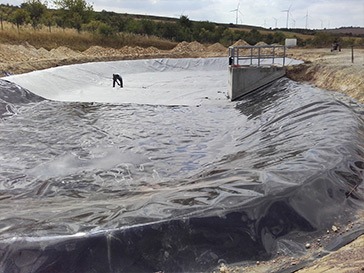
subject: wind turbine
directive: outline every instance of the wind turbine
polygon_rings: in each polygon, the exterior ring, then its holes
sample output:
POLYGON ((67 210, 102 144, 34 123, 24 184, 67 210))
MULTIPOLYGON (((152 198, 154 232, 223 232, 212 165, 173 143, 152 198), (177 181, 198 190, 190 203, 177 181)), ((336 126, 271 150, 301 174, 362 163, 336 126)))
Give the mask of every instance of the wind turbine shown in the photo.
POLYGON ((292 18, 291 21, 292 19, 293 24, 293 28, 295 28, 296 20, 292 18))
POLYGON ((243 15, 240 11, 240 1, 239 1, 236 9, 229 11, 231 12, 235 12, 236 14, 236 25, 238 24, 239 18, 239 12, 242 16, 243 15))
POLYGON ((315 19, 313 17, 309 15, 309 11, 307 10, 306 16, 302 17, 305 19, 306 23, 305 27, 306 27, 307 30, 309 27, 309 20, 315 19))
POLYGON ((304 17, 306 20, 305 28, 308 29, 308 16, 309 18, 308 9, 305 17, 304 17))
POLYGON ((278 19, 274 17, 273 18, 275 21, 275 28, 277 28, 277 25, 278 19))
POLYGON ((292 6, 292 3, 287 10, 282 10, 282 12, 286 12, 287 14, 286 25, 287 30, 288 28, 289 16, 290 10, 292 6))

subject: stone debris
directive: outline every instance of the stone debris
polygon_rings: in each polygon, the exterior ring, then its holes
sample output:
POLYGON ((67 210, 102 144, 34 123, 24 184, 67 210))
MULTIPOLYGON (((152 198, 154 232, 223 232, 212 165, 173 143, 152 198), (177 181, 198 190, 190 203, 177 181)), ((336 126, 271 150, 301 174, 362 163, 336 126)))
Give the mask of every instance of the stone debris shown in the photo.
POLYGON ((333 232, 338 232, 339 229, 334 225, 333 225, 331 229, 332 229, 333 232))
POLYGON ((219 269, 220 273, 229 273, 229 269, 228 268, 225 264, 221 264, 219 269))

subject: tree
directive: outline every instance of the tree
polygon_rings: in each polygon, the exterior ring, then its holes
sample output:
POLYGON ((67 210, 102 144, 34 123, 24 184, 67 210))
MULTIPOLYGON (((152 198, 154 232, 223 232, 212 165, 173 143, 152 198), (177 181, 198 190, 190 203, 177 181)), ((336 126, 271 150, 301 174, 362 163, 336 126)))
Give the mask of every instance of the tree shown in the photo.
POLYGON ((62 18, 67 18, 70 26, 80 31, 81 29, 82 24, 86 24, 90 22, 91 20, 93 9, 92 5, 87 3, 85 0, 54 0, 54 4, 59 8, 60 8, 63 14, 62 18))
POLYGON ((226 28, 222 33, 220 40, 220 44, 221 43, 224 45, 231 45, 233 43, 234 39, 234 34, 232 30, 228 28, 226 28))
POLYGON ((311 42, 314 46, 319 47, 324 47, 332 44, 332 43, 336 38, 333 34, 326 32, 319 32, 315 34, 314 37, 311 42))
POLYGON ((275 31, 273 35, 273 39, 272 43, 275 43, 284 44, 285 38, 286 38, 284 33, 279 31, 275 31))
POLYGON ((2 6, 0 6, 0 18, 1 30, 5 29, 4 28, 3 26, 4 14, 4 10, 2 6))
POLYGON ((12 15, 12 19, 11 17, 12 22, 16 24, 19 33, 20 27, 20 26, 24 25, 29 19, 29 14, 26 10, 22 9, 17 9, 12 15))
POLYGON ((179 21, 178 21, 181 26, 181 27, 191 29, 192 25, 192 23, 189 19, 188 17, 189 16, 181 15, 179 19, 179 21))
POLYGON ((44 20, 42 20, 45 26, 46 24, 47 28, 48 26, 49 32, 51 32, 51 26, 55 24, 55 20, 52 14, 48 11, 44 14, 43 19, 44 20))
POLYGON ((104 37, 109 37, 114 35, 115 33, 114 29, 111 26, 101 22, 100 25, 99 25, 97 30, 98 34, 99 34, 104 37))
POLYGON ((179 28, 177 24, 175 23, 169 22, 165 22, 167 23, 158 23, 157 28, 159 36, 167 39, 176 40, 177 35, 178 37, 179 28))
POLYGON ((96 34, 97 31, 102 23, 102 22, 95 20, 90 21, 87 25, 86 23, 83 27, 83 29, 90 32, 94 34, 96 34))
POLYGON ((263 36, 261 34, 258 30, 254 29, 251 29, 248 33, 245 39, 249 44, 254 45, 259 42, 262 41, 263 36))
POLYGON ((142 29, 142 33, 140 34, 153 35, 155 33, 156 29, 156 25, 154 21, 150 20, 142 19, 141 22, 142 29))
POLYGON ((129 20, 128 21, 125 29, 127 33, 128 32, 132 33, 141 34, 143 30, 142 29, 142 24, 140 20, 131 19, 129 20))
POLYGON ((21 3, 21 8, 27 10, 29 14, 29 15, 32 25, 33 28, 36 29, 40 23, 43 16, 47 9, 47 2, 42 3, 40 0, 27 0, 27 1, 22 4, 21 3))

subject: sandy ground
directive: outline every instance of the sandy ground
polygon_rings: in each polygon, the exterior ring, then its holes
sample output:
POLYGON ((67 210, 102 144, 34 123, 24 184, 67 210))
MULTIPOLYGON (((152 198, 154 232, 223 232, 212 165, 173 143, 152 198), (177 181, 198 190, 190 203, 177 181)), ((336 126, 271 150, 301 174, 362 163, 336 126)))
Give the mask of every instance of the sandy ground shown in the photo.
POLYGON ((323 89, 337 91, 345 94, 353 98, 362 103, 364 103, 364 49, 360 49, 354 48, 353 55, 351 48, 345 48, 340 52, 336 51, 332 52, 328 49, 288 49, 288 56, 305 61, 305 64, 298 66, 289 68, 287 73, 290 78, 297 81, 307 81, 323 89), (352 63, 352 55, 354 59, 352 63))
MULTIPOLYGON (((188 43, 184 42, 177 45, 174 49, 167 51, 159 50, 155 48, 125 47, 118 49, 104 48, 93 46, 83 52, 74 51, 65 47, 60 47, 49 51, 43 48, 35 48, 30 44, 16 45, 0 44, 0 76, 23 73, 62 65, 89 62, 131 59, 154 58, 212 57, 227 57, 227 49, 219 44, 204 46, 196 42, 188 43)), ((249 264, 241 265, 223 265, 214 272, 226 273, 239 272, 294 272, 307 273, 340 272, 345 273, 364 272, 364 236, 360 237, 338 250, 326 250, 325 242, 334 239, 355 228, 363 229, 364 212, 356 221, 341 227, 341 232, 329 230, 327 234, 310 242, 305 242, 311 245, 304 254, 298 257, 279 256, 269 261, 255 261, 249 264)), ((330 52, 330 49, 303 49, 293 48, 288 50, 288 57, 303 60, 304 64, 288 68, 287 75, 293 80, 310 83, 324 89, 340 92, 345 94, 364 104, 364 49, 354 49, 354 62, 352 62, 352 50, 344 48, 341 52, 330 52)))

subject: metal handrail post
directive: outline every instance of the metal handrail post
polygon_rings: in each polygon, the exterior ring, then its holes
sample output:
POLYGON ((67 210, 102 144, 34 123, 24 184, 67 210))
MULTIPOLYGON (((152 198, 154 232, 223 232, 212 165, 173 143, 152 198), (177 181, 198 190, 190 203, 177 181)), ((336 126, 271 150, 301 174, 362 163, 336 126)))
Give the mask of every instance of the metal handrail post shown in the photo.
POLYGON ((284 46, 284 50, 283 61, 283 66, 285 66, 285 62, 286 52, 286 46, 284 46))
POLYGON ((232 58, 232 65, 235 65, 235 48, 232 48, 232 56, 231 54, 232 58))
POLYGON ((239 65, 239 49, 238 47, 236 52, 237 58, 236 56, 237 59, 237 64, 235 65, 239 65))
POLYGON ((251 46, 250 51, 250 64, 252 67, 253 64, 253 60, 252 62, 253 58, 253 49, 251 46))
POLYGON ((272 64, 274 64, 275 54, 275 46, 273 46, 273 51, 272 64))

